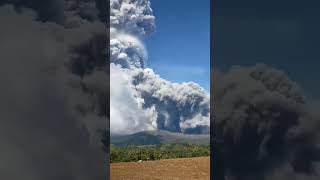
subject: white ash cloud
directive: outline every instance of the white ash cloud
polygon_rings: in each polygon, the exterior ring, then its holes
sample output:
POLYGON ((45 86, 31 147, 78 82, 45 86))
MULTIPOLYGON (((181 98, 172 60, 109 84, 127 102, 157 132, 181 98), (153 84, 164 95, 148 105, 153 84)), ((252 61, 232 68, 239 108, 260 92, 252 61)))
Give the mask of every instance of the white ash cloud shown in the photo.
POLYGON ((110 41, 110 59, 111 63, 118 64, 122 66, 122 68, 144 68, 146 63, 147 57, 147 53, 144 47, 144 46, 140 40, 133 36, 127 35, 122 33, 118 34, 114 32, 110 34, 112 38, 110 41))
POLYGON ((155 17, 153 16, 153 12, 150 6, 150 0, 111 0, 110 3, 111 12, 110 13, 110 25, 111 27, 123 32, 123 33, 135 35, 141 37, 148 35, 155 30, 155 17))
POLYGON ((110 97, 111 104, 110 111, 110 119, 111 117, 110 126, 111 127, 110 132, 113 134, 117 134, 123 132, 129 133, 134 133, 138 131, 149 130, 156 130, 156 121, 157 115, 153 106, 149 108, 143 108, 142 106, 144 99, 140 98, 138 92, 134 90, 134 85, 132 84, 133 78, 128 69, 124 69, 117 65, 111 64, 110 69, 111 88, 110 97))
MULTIPOLYGON (((135 89, 144 100, 143 106, 148 108, 154 105, 158 114, 157 123, 157 128, 177 132, 190 132, 194 129, 202 126, 204 127, 208 127, 210 122, 209 119, 209 99, 204 90, 199 85, 192 82, 179 84, 168 81, 161 78, 150 69, 146 68, 147 69, 141 69, 134 71, 133 78, 133 84, 135 89)), ((204 128, 204 132, 198 132, 200 133, 207 133, 209 129, 204 128)))
POLYGON ((118 98, 111 98, 111 132, 116 133, 129 133, 146 130, 153 130, 157 129, 175 132, 192 133, 209 133, 209 126, 210 122, 209 117, 209 96, 207 92, 197 84, 192 82, 178 84, 163 79, 147 67, 147 52, 143 44, 143 39, 155 30, 155 18, 153 15, 149 0, 110 0, 111 12, 110 22, 111 28, 110 50, 111 56, 110 64, 111 72, 117 75, 111 75, 110 82, 110 87, 111 95, 118 98))

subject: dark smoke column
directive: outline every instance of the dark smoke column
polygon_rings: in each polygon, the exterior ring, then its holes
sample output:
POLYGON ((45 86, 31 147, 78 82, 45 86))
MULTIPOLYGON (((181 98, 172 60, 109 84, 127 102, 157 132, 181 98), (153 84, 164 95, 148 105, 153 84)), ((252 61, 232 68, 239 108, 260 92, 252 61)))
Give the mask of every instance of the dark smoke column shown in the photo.
POLYGON ((103 150, 102 137, 107 128, 109 110, 108 103, 108 66, 105 52, 109 37, 106 25, 105 13, 109 11, 105 4, 94 0, 50 0, 46 1, 36 0, 2 0, 0 4, 0 20, 1 24, 0 35, 0 80, 3 85, 0 89, 0 139, 1 143, 0 164, 0 179, 6 179, 47 180, 57 179, 62 180, 89 180, 106 179, 106 154, 103 150))
POLYGON ((297 179, 318 179, 319 175, 319 166, 320 154, 319 143, 320 115, 318 110, 318 104, 310 104, 304 96, 300 87, 283 72, 279 70, 263 64, 259 64, 251 67, 245 67, 237 66, 230 69, 230 71, 223 73, 217 71, 214 77, 215 86, 213 99, 214 105, 214 118, 213 125, 218 141, 223 142, 222 146, 213 143, 213 157, 216 150, 219 157, 223 157, 223 164, 225 171, 225 175, 227 179, 242 180, 269 180, 274 179, 278 180, 297 179))

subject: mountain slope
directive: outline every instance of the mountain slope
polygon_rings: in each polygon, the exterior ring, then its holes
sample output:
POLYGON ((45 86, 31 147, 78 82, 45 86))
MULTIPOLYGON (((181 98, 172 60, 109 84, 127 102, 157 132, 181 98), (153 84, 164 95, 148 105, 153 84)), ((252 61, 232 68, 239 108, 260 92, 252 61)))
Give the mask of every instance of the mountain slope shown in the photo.
POLYGON ((209 144, 210 139, 210 135, 192 135, 188 134, 174 133, 166 131, 142 131, 144 132, 140 132, 129 135, 111 135, 111 144, 118 145, 118 146, 137 145, 149 145, 168 144, 172 143, 183 144, 209 144))

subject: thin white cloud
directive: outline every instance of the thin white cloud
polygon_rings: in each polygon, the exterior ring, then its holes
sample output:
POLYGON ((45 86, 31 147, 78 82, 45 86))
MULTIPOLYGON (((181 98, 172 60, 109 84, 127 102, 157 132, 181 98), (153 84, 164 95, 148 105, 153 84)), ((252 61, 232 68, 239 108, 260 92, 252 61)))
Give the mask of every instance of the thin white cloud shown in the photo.
POLYGON ((165 73, 170 74, 182 74, 186 75, 186 74, 190 75, 201 76, 205 75, 210 72, 208 72, 208 68, 197 66, 192 66, 188 65, 188 66, 180 64, 157 64, 155 65, 157 69, 158 70, 165 73))

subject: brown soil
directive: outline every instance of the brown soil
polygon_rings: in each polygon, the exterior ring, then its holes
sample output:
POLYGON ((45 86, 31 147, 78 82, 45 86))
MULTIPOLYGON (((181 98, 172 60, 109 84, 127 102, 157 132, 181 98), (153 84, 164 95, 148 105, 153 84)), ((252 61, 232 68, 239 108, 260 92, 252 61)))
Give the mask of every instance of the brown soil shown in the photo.
POLYGON ((111 180, 210 180, 210 157, 199 157, 197 158, 189 158, 173 159, 154 161, 135 162, 123 163, 114 163, 110 164, 110 174, 111 180))

